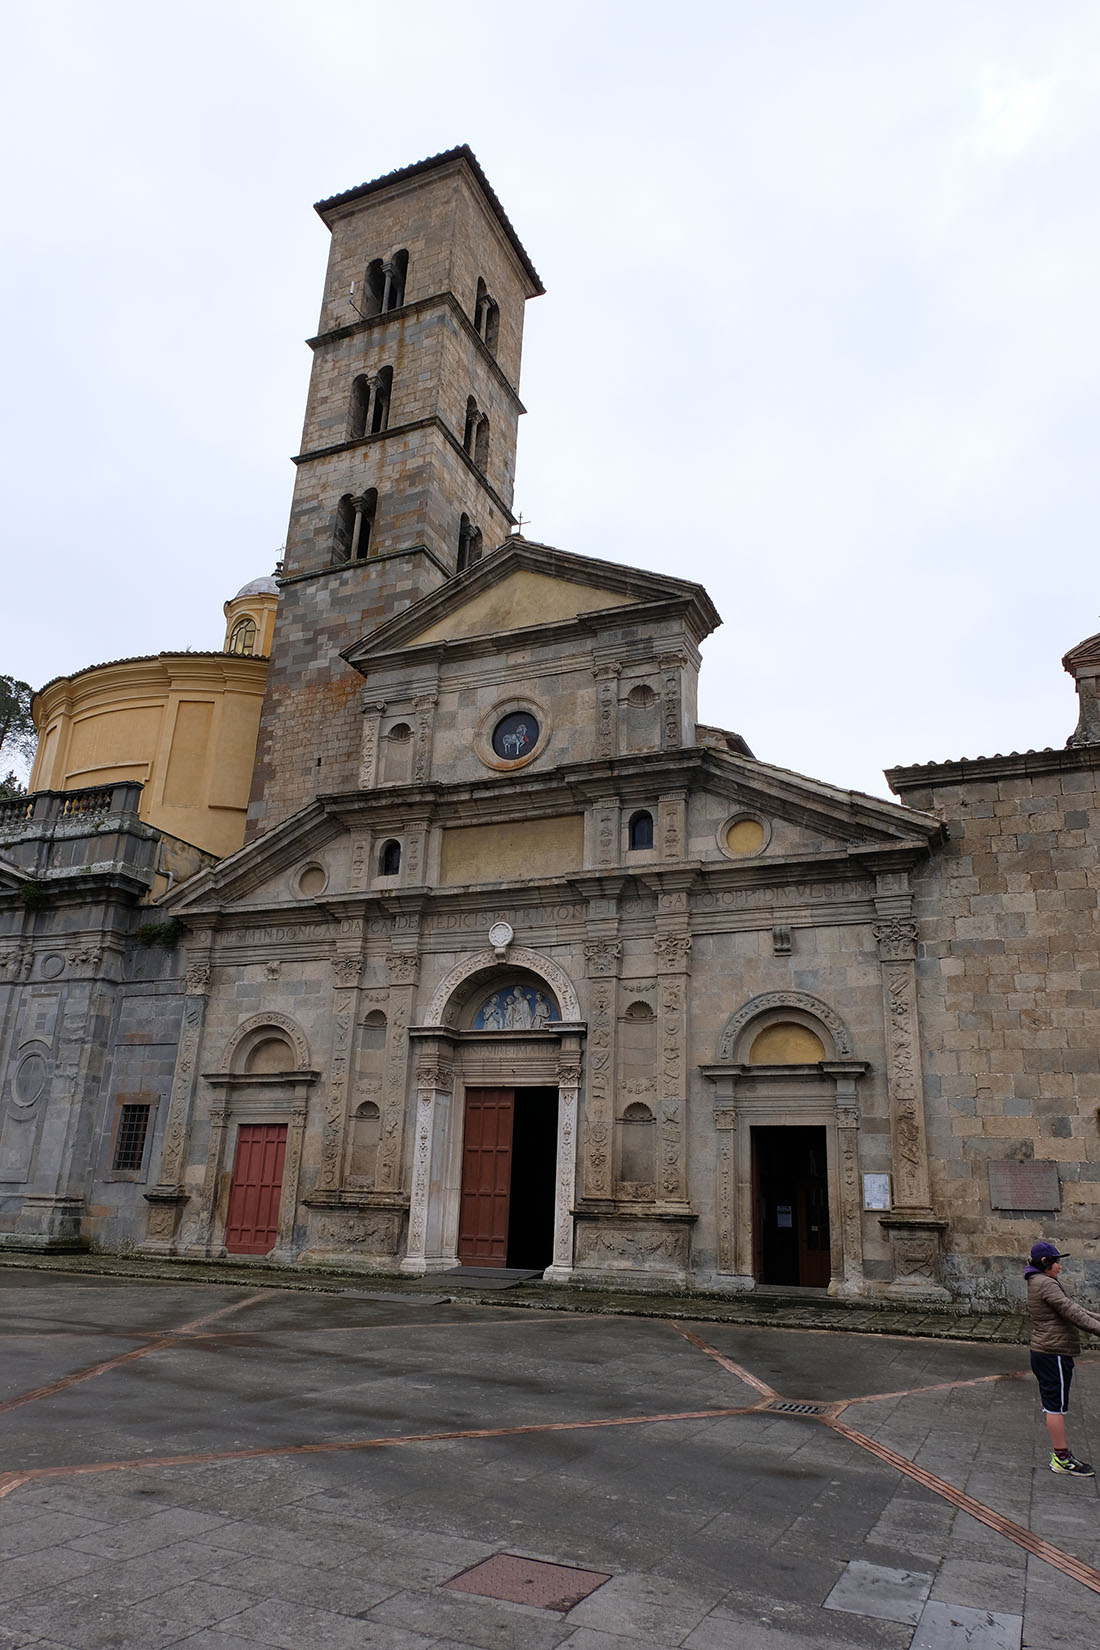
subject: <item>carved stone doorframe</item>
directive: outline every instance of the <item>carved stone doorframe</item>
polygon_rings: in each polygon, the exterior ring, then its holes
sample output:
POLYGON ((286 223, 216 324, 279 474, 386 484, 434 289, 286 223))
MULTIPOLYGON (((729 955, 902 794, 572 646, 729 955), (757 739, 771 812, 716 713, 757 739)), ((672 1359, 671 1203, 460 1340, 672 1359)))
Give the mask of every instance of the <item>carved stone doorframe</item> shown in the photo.
POLYGON ((577 1121, 580 1096, 584 1026, 554 1021, 551 1029, 510 1034, 453 1031, 440 1027, 413 1027, 408 1035, 415 1064, 417 1091, 407 1248, 399 1270, 415 1275, 450 1270, 457 1266, 466 1087, 558 1087, 552 1262, 543 1275, 551 1281, 567 1281, 573 1274, 573 1219, 577 1174, 577 1121))
POLYGON ((733 1064, 700 1067, 704 1076, 715 1085, 715 1123, 717 1134, 716 1275, 723 1287, 749 1291, 756 1287, 753 1250, 752 1127, 816 1126, 825 1128, 830 1226, 830 1294, 855 1297, 863 1293, 862 1204, 859 1166, 857 1081, 870 1069, 865 1061, 829 1060, 812 1065, 760 1066, 733 1064))
POLYGON ((317 1070, 299 1070, 294 1072, 269 1074, 203 1073, 204 1078, 219 1096, 210 1113, 211 1130, 195 1237, 181 1252, 210 1258, 224 1257, 230 1168, 235 1154, 237 1131, 242 1124, 263 1123, 288 1126, 277 1236, 270 1258, 284 1264, 297 1258, 295 1231, 299 1201, 299 1180, 310 1090, 322 1076, 317 1070))

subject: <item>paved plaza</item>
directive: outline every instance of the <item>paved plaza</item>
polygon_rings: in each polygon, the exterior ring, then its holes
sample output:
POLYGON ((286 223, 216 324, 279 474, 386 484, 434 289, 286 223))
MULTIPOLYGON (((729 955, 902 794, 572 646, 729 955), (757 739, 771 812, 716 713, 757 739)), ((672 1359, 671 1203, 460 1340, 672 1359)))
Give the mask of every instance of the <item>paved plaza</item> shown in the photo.
MULTIPOLYGON (((915 1650, 1092 1650, 1100 1601, 1100 1532, 1096 1482, 1051 1475, 1025 1348, 1015 1345, 657 1317, 599 1316, 497 1303, 362 1282, 328 1292, 216 1282, 157 1281, 0 1266, 0 1650, 343 1650, 376 1646, 388 1650, 828 1650, 831 1646, 915 1650)), ((1079 1361, 1070 1439, 1080 1456, 1100 1457, 1100 1358, 1079 1361)))

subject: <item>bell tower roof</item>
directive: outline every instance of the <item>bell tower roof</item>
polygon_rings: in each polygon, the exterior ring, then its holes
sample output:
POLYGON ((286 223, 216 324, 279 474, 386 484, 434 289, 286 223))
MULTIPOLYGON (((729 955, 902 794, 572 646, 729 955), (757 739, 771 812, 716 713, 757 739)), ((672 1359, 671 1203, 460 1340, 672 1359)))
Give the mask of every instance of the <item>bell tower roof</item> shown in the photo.
POLYGON ((331 218, 337 209, 431 171, 458 162, 464 162, 474 177, 485 199, 504 232, 532 285, 531 296, 544 295, 545 289, 536 270, 471 148, 462 144, 359 185, 316 203, 314 209, 330 229, 331 218))

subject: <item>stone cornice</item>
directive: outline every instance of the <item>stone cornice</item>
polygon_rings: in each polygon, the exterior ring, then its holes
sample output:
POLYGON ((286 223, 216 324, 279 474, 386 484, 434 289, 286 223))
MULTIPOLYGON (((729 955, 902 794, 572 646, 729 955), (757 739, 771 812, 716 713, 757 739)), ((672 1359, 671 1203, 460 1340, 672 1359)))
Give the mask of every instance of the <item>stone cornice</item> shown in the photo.
POLYGON ((354 336, 385 329, 387 324, 397 320, 403 322, 410 316, 441 306, 452 311, 470 340, 475 343, 484 362, 499 385, 513 402, 518 415, 526 412, 515 387, 510 382, 496 358, 479 335, 458 299, 448 291, 420 299, 379 315, 365 318, 314 336, 305 341, 313 352, 354 336))
POLYGON ((909 790, 966 784, 978 780, 1027 777, 1100 768, 1100 744, 999 755, 886 769, 885 776, 892 790, 899 795, 909 790))

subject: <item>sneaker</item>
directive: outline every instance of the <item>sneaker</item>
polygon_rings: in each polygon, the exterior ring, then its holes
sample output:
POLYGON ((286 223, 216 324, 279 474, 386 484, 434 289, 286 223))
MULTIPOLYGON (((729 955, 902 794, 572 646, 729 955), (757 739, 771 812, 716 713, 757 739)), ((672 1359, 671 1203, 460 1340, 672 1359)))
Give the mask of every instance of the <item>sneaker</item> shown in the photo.
POLYGON ((1094 1476, 1094 1468, 1090 1464, 1077 1460, 1071 1452, 1061 1456, 1056 1453, 1051 1453, 1050 1470, 1057 1473, 1066 1473, 1079 1476, 1094 1476))

